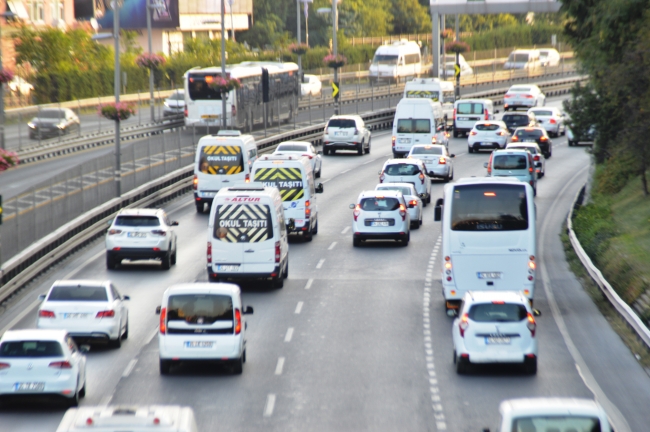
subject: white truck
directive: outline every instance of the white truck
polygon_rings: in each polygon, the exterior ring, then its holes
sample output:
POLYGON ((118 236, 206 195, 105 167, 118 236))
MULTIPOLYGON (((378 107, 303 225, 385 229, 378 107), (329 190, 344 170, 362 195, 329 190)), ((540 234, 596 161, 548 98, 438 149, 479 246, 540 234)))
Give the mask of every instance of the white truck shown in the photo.
POLYGON ((444 119, 444 124, 447 125, 453 121, 453 116, 455 97, 455 87, 453 82, 441 80, 438 78, 417 78, 405 83, 404 98, 428 98, 435 102, 440 102, 442 106, 444 119))

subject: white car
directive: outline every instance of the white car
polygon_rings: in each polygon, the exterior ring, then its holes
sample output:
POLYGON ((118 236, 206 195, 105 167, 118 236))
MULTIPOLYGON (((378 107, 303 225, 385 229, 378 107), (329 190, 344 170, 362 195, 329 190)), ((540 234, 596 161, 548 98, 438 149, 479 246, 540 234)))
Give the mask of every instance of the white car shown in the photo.
POLYGON ((47 294, 38 297, 43 301, 38 309, 37 328, 42 329, 60 329, 65 330, 73 337, 87 340, 104 341, 117 348, 121 346, 122 340, 128 338, 129 327, 128 310, 124 302, 129 300, 129 296, 122 296, 110 281, 76 280, 59 280, 54 283, 47 294))
POLYGON ((272 154, 279 155, 295 155, 299 157, 302 156, 307 157, 310 161, 315 178, 321 178, 322 162, 321 151, 317 151, 310 142, 291 141, 280 143, 272 154))
POLYGON ((77 406, 80 398, 84 397, 86 393, 86 357, 81 353, 87 351, 87 346, 78 347, 70 335, 65 330, 50 330, 33 329, 29 330, 9 330, 5 332, 0 340, 0 397, 25 396, 25 395, 50 396, 63 399, 70 406, 77 406))
POLYGON ((371 131, 365 127, 363 119, 358 115, 336 115, 331 117, 326 126, 324 131, 323 142, 323 151, 324 155, 334 154, 338 150, 354 150, 360 155, 370 153, 371 145, 371 131))
POLYGON ((515 110, 520 107, 529 108, 545 105, 546 96, 542 92, 538 86, 533 84, 519 84, 511 86, 504 96, 504 110, 507 111, 511 109, 515 110))
POLYGON ((556 49, 539 49, 539 59, 542 66, 547 67, 554 67, 560 64, 561 57, 559 53, 556 49))
POLYGON ((405 200, 401 192, 393 191, 378 191, 374 190, 362 192, 359 196, 356 203, 349 206, 353 211, 353 222, 352 227, 354 247, 359 247, 364 240, 383 240, 392 239, 400 242, 402 246, 407 246, 410 239, 410 219, 405 200))
POLYGON ((177 249, 177 239, 173 227, 178 225, 178 222, 169 220, 163 209, 122 209, 110 223, 110 227, 106 235, 105 242, 107 254, 106 259, 106 265, 108 269, 115 269, 117 265, 120 265, 123 259, 136 260, 159 259, 163 269, 167 270, 176 263, 177 249))
POLYGON ((454 158, 455 154, 450 154, 447 147, 443 145, 425 145, 419 144, 412 147, 406 159, 418 159, 422 161, 426 167, 428 176, 441 178, 446 182, 452 180, 454 175, 452 158, 454 158))
POLYGON ((566 134, 565 115, 558 108, 552 107, 546 107, 542 108, 532 108, 527 111, 534 115, 539 125, 545 129, 551 137, 556 137, 566 134))
POLYGON ((529 151, 532 155, 538 178, 544 177, 545 173, 545 158, 540 148, 536 143, 532 142, 524 142, 522 143, 509 143, 506 147, 507 150, 514 149, 523 149, 529 151))
POLYGON ((510 140, 511 139, 511 135, 506 124, 502 121, 491 120, 491 121, 477 121, 468 135, 468 152, 470 153, 477 152, 483 149, 504 149, 510 140))
POLYGON ((304 96, 310 95, 313 96, 320 96, 322 89, 322 84, 318 76, 315 75, 305 74, 303 78, 303 82, 301 84, 301 95, 304 96))
POLYGON ((375 190, 380 191, 389 191, 389 190, 401 192, 406 202, 411 223, 410 227, 413 229, 418 229, 422 224, 423 202, 417 194, 413 185, 409 183, 384 183, 376 186, 375 190))
MULTIPOLYGON (((614 432, 604 408, 594 400, 573 398, 539 397, 537 398, 526 398, 505 400, 500 403, 499 410, 501 420, 495 432, 506 432, 519 431, 523 432, 538 431, 565 431, 614 432)), ((483 431, 490 432, 487 428, 483 431)))
POLYGON ((185 108, 185 95, 184 90, 178 90, 173 93, 165 100, 164 104, 163 113, 164 117, 183 117, 185 108))
MULTIPOLYGON (((536 334, 537 328, 534 316, 540 313, 531 309, 530 302, 521 292, 507 291, 468 291, 463 298, 458 315, 452 326, 453 344, 454 348, 453 357, 457 372, 461 374, 466 373, 472 364, 499 363, 515 363, 522 364, 526 373, 536 374, 537 368, 538 344, 536 334)), ((486 277, 495 277, 495 275, 486 275, 486 277)))
POLYGON ((116 430, 134 432, 198 432, 195 414, 191 407, 175 405, 139 405, 129 404, 128 406, 122 405, 108 405, 91 406, 85 405, 81 407, 68 409, 55 432, 115 432, 116 430))
POLYGON ((424 162, 419 159, 390 159, 385 162, 383 167, 379 174, 380 183, 400 183, 404 182, 413 184, 418 194, 423 201, 425 207, 431 200, 431 180, 424 162))

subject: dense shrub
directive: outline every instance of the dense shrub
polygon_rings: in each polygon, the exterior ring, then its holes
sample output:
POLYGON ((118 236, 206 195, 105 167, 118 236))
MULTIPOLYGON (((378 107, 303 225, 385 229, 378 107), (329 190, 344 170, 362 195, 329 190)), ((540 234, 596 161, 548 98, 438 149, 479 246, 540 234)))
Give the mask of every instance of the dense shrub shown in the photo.
POLYGON ((563 28, 559 25, 537 24, 532 26, 525 24, 516 25, 500 27, 492 30, 475 33, 468 37, 461 39, 469 44, 473 51, 500 48, 504 48, 522 46, 543 45, 547 45, 551 43, 551 36, 555 34, 559 42, 563 42, 563 28))

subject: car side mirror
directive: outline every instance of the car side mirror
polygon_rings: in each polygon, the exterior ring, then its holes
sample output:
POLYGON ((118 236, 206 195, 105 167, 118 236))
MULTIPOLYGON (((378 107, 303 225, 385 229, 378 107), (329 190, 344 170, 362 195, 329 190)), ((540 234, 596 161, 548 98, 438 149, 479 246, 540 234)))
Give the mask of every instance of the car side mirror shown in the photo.
POLYGON ((161 306, 157 306, 155 310, 155 313, 159 315, 161 312, 161 306))
POLYGON ((254 313, 254 311, 253 307, 247 305, 243 312, 243 314, 248 315, 250 315, 254 313))
POLYGON ((355 208, 355 204, 350 204, 349 207, 350 209, 354 209, 355 208))
POLYGON ((541 311, 540 311, 537 309, 533 309, 532 311, 534 316, 540 316, 542 315, 541 311))
POLYGON ((130 300, 130 296, 126 295, 123 295, 122 298, 124 300, 130 300))
POLYGON ((38 296, 38 298, 40 301, 44 301, 46 297, 46 294, 42 294, 38 296))
POLYGON ((80 352, 84 353, 88 353, 90 350, 90 345, 85 344, 80 346, 79 347, 80 352))
POLYGON ((455 158, 455 154, 450 154, 449 158, 450 157, 451 158, 455 158))
POLYGON ((319 183, 315 188, 315 192, 318 193, 323 193, 324 191, 324 187, 322 183, 319 183))
POLYGON ((488 168, 488 162, 486 162, 483 164, 484 168, 488 168))
POLYGON ((180 224, 176 221, 172 221, 171 224, 171 226, 177 226, 180 224))

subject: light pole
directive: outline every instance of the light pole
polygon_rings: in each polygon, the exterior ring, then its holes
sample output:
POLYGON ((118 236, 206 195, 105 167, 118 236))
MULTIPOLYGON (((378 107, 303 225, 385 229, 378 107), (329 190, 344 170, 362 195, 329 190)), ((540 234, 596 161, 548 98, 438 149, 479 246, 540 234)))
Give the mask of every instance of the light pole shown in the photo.
MULTIPOLYGON (((332 0, 332 8, 333 30, 333 36, 332 40, 333 46, 333 54, 335 59, 337 59, 338 51, 337 41, 338 19, 338 9, 337 5, 339 0, 332 0)), ((339 106, 338 101, 339 100, 335 99, 334 112, 335 116, 339 114, 339 106)), ((334 82, 338 83, 338 67, 334 69, 334 82)))
MULTIPOLYGON (((225 2, 221 0, 221 65, 221 69, 222 77, 225 81, 226 77, 226 71, 225 48, 225 2)), ((226 129, 227 125, 226 120, 227 113, 226 112, 227 106, 226 101, 227 93, 221 92, 222 106, 222 129, 226 129)))
POLYGON ((232 41, 235 42, 236 42, 235 35, 234 23, 233 18, 233 6, 234 0, 228 0, 228 1, 230 8, 231 28, 231 33, 232 41))
MULTIPOLYGON (((296 30, 297 38, 297 42, 299 46, 301 43, 301 30, 300 9, 300 0, 296 0, 297 22, 297 32, 296 30)), ((298 55, 299 79, 302 81, 302 68, 301 55, 298 55)))
POLYGON ((306 0, 304 3, 305 27, 305 42, 308 47, 309 45, 309 40, 308 35, 309 37, 308 30, 308 3, 306 0))
MULTIPOLYGON (((120 49, 119 26, 119 20, 120 4, 121 0, 113 0, 111 4, 113 8, 113 23, 115 60, 114 67, 114 93, 116 107, 119 102, 120 96, 120 49)), ((114 176, 116 188, 116 196, 121 197, 121 153, 120 130, 120 122, 119 115, 117 115, 115 121, 115 172, 114 176)))
MULTIPOLYGON (((5 150, 5 117, 4 94, 4 84, 0 84, 0 148, 5 150)), ((0 16, 6 20, 15 18, 18 15, 10 11, 5 11, 4 13, 0 14, 0 16)), ((2 58, 2 45, 1 24, 0 26, 0 69, 3 69, 2 58)))
MULTIPOLYGON (((148 52, 150 56, 152 53, 152 20, 151 15, 154 10, 160 10, 164 8, 164 6, 160 4, 158 0, 155 0, 155 4, 151 6, 151 0, 147 0, 146 5, 147 21, 148 43, 148 52)), ((155 110, 154 87, 154 68, 150 66, 149 71, 150 102, 150 114, 152 121, 155 121, 155 110)), ((169 53, 171 56, 171 49, 169 53)))

